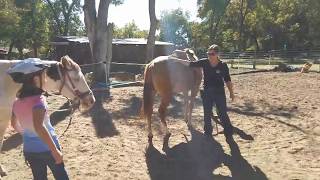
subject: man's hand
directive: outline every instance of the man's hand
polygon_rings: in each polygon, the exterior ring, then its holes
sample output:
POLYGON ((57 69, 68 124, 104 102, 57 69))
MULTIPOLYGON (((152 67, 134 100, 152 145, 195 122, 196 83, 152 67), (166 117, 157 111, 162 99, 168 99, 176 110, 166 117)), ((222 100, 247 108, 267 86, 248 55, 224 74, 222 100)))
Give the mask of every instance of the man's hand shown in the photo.
POLYGON ((233 102, 235 100, 235 96, 234 93, 230 93, 230 97, 233 102))

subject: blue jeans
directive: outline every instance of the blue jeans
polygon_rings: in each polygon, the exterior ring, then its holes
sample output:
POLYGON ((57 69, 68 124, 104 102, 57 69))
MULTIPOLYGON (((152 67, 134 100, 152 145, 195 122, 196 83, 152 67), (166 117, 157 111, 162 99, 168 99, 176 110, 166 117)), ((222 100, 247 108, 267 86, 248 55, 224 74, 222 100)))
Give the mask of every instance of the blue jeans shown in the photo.
POLYGON ((64 163, 59 164, 55 164, 55 161, 53 157, 50 152, 32 153, 34 152, 24 152, 24 155, 26 160, 29 164, 31 168, 34 180, 47 180, 47 165, 51 170, 53 175, 56 180, 69 180, 66 170, 64 166, 64 163))
POLYGON ((204 128, 205 134, 210 135, 212 134, 212 125, 211 121, 212 115, 212 110, 214 104, 216 107, 218 116, 221 122, 224 129, 224 133, 226 137, 227 136, 232 135, 233 131, 233 127, 231 124, 227 111, 226 97, 224 89, 206 88, 208 89, 201 90, 200 92, 203 104, 204 116, 204 128))

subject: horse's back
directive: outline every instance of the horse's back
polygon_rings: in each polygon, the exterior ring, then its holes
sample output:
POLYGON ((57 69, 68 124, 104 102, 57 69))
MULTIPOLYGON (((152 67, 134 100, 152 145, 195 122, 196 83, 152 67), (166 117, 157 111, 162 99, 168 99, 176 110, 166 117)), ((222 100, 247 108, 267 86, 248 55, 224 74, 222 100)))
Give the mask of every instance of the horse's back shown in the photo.
POLYGON ((150 64, 150 68, 152 68, 151 73, 152 71, 152 78, 155 89, 160 93, 162 92, 160 91, 167 91, 176 92, 176 93, 184 91, 189 90, 192 88, 195 77, 194 70, 191 68, 186 66, 181 63, 175 61, 171 61, 170 56, 161 56, 159 57, 154 59, 150 64))

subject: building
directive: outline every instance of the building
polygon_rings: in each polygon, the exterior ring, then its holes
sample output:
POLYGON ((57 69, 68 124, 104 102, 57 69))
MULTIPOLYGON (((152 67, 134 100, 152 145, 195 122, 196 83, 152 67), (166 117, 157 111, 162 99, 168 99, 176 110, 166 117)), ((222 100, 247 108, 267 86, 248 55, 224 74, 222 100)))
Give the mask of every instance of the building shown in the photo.
MULTIPOLYGON (((51 43, 54 49, 53 54, 51 58, 58 59, 64 55, 68 55, 79 64, 91 64, 91 53, 89 45, 89 41, 87 37, 65 36, 60 37, 56 37, 51 43)), ((141 64, 145 63, 147 39, 132 39, 113 39, 112 45, 112 62, 123 63, 134 63, 141 64)), ((154 53, 155 57, 171 54, 175 47, 174 44, 166 42, 156 41, 155 44, 155 49, 154 53)), ((140 71, 141 68, 138 66, 134 67, 134 66, 123 68, 126 65, 119 65, 111 64, 111 71, 121 71, 122 68, 124 72, 125 71, 140 71)))

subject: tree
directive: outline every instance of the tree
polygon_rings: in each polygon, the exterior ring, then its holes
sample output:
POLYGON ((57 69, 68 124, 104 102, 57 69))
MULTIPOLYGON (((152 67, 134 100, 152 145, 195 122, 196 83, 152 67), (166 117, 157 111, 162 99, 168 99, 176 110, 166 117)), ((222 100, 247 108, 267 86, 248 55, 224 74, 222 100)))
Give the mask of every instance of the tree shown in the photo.
POLYGON ((157 26, 158 21, 155 14, 155 0, 149 0, 149 10, 150 26, 149 33, 147 41, 146 52, 146 59, 145 61, 146 63, 150 61, 154 58, 154 54, 155 38, 155 34, 157 26))
POLYGON ((190 46, 191 30, 190 26, 188 22, 189 17, 188 13, 184 13, 181 9, 175 9, 177 10, 167 11, 163 12, 161 16, 160 25, 160 40, 170 42, 182 47, 186 47, 190 46))
POLYGON ((149 33, 145 30, 140 30, 137 25, 136 25, 134 21, 132 21, 124 26, 123 28, 119 28, 115 26, 113 33, 113 37, 116 38, 147 38, 148 34, 149 33))
POLYGON ((9 56, 11 56, 11 51, 14 46, 19 50, 19 54, 20 58, 23 58, 23 49, 32 46, 33 48, 33 56, 36 57, 38 56, 38 49, 44 45, 48 43, 48 35, 49 31, 47 17, 46 19, 44 5, 41 1, 31 0, 17 0, 13 2, 11 1, 3 2, 3 8, 7 7, 10 11, 5 12, 3 17, 7 20, 13 21, 9 23, 4 22, 5 27, 7 27, 3 29, 11 30, 6 33, 6 41, 10 41, 10 45, 9 56))
POLYGON ((207 28, 210 33, 209 35, 211 41, 215 42, 216 40, 217 35, 220 23, 222 19, 225 14, 227 8, 230 3, 230 0, 198 0, 197 3, 199 7, 198 13, 200 18, 204 19, 203 24, 207 24, 207 28))
POLYGON ((80 0, 72 0, 71 2, 67 0, 53 0, 55 1, 49 0, 44 0, 47 4, 47 5, 50 10, 50 14, 54 23, 53 27, 57 33, 57 35, 65 35, 65 36, 70 34, 70 29, 74 31, 75 29, 79 29, 80 26, 81 28, 81 22, 79 18, 80 7, 80 0))
POLYGON ((12 1, 6 0, 0 0, 0 25, 1 23, 0 34, 1 40, 5 41, 10 40, 12 36, 14 31, 18 26, 21 18, 19 17, 18 10, 14 5, 12 1))
MULTIPOLYGON (((98 9, 97 13, 95 5, 95 0, 85 0, 83 8, 84 12, 84 20, 88 38, 89 39, 90 47, 92 55, 92 62, 97 63, 106 62, 107 54, 107 48, 111 49, 107 47, 108 43, 108 38, 112 40, 112 37, 108 37, 107 32, 113 29, 113 25, 108 23, 107 18, 108 20, 108 11, 110 3, 121 4, 123 0, 101 0, 98 9)), ((108 79, 105 74, 105 70, 104 66, 99 65, 95 67, 94 76, 94 82, 106 82, 106 78, 108 79)))

